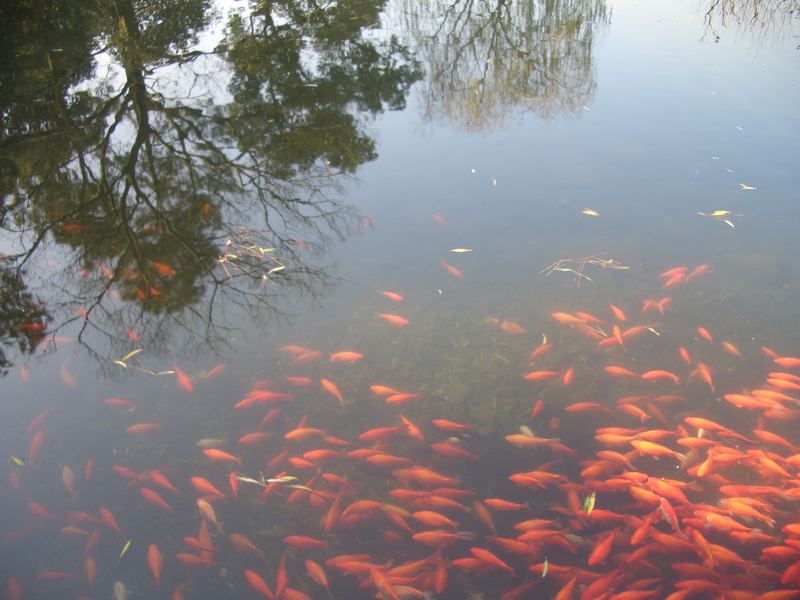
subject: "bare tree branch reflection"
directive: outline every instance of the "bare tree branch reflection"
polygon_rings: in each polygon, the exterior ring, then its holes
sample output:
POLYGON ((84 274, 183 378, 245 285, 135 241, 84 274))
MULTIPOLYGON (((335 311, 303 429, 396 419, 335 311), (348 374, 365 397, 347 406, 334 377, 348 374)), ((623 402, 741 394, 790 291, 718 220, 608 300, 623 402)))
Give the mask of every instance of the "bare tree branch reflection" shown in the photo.
MULTIPOLYGON (((30 10, 0 20, 9 26, 4 37, 2 81, 9 84, 0 95, 3 137, 0 146, 0 225, 8 233, 1 294, 15 296, 20 306, 34 304, 24 287, 36 275, 52 320, 46 335, 77 327, 78 341, 103 364, 135 343, 159 353, 174 345, 225 343, 233 324, 245 313, 263 325, 286 314, 287 297, 317 298, 332 281, 323 267, 312 263, 331 241, 347 237, 356 226, 355 214, 337 199, 343 177, 378 155, 360 117, 403 106, 408 89, 421 75, 409 52, 395 40, 380 41, 365 35, 365 28, 376 21, 382 1, 341 6, 288 1, 254 3, 250 12, 231 17, 225 39, 211 52, 191 48, 211 20, 212 6, 205 0, 88 2, 80 8, 63 0, 64 13, 30 10)), ((7 329, 0 330, 0 342, 30 349, 24 337, 15 336, 21 317, 4 317, 7 329)))
POLYGON ((437 0, 416 1, 402 0, 398 10, 402 21, 419 53, 427 74, 423 92, 426 116, 430 119, 445 119, 473 131, 484 131, 503 124, 514 114, 531 111, 547 118, 563 111, 576 112, 591 101, 595 88, 593 60, 593 44, 596 27, 607 23, 609 18, 604 0, 470 0, 450 2, 437 0))
POLYGON ((703 37, 712 36, 715 41, 719 41, 724 31, 729 29, 747 32, 753 35, 755 39, 762 43, 771 35, 778 34, 783 34, 792 29, 797 32, 795 36, 800 35, 800 1, 796 0, 711 0, 701 5, 704 15, 705 33, 703 37))

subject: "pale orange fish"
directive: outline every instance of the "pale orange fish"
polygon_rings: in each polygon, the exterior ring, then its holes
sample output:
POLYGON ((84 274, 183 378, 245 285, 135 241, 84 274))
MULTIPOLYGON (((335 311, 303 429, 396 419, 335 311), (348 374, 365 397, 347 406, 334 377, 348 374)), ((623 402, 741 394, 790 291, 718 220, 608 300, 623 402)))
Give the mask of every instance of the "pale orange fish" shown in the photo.
POLYGON ((387 298, 395 302, 400 302, 404 301, 404 297, 396 292, 388 291, 381 291, 381 294, 387 298))
POLYGON ((347 351, 339 351, 341 352, 332 353, 330 356, 330 361, 333 362, 339 361, 342 362, 354 362, 361 359, 365 356, 357 352, 347 351))
POLYGON ((463 277, 463 274, 458 268, 443 261, 440 261, 440 265, 453 277, 459 278, 463 277))
POLYGON ((206 381, 214 379, 222 374, 226 369, 228 365, 221 363, 202 373, 199 377, 203 380, 206 381))
POLYGON ((553 312, 552 316, 555 320, 562 324, 576 325, 577 324, 583 324, 586 322, 584 320, 578 317, 572 315, 568 313, 560 312, 553 312))
POLYGON ((447 227, 448 224, 444 217, 438 214, 433 214, 431 217, 436 223, 443 227, 447 227))
POLYGON ((220 534, 223 534, 223 529, 218 519, 215 511, 212 505, 207 500, 200 498, 195 501, 201 514, 210 522, 214 524, 220 534))
POLYGON ((151 422, 144 422, 140 423, 137 423, 130 426, 125 429, 126 433, 134 435, 137 435, 150 432, 160 428, 162 425, 161 423, 151 422))
POLYGON ((64 385, 73 389, 78 389, 79 385, 77 381, 73 375, 67 370, 66 366, 62 363, 59 368, 60 377, 64 385))
POLYGON ((509 333, 517 335, 521 335, 526 333, 525 328, 518 324, 512 321, 508 320, 503 320, 500 324, 500 328, 509 333))
POLYGON ((345 404, 345 401, 341 392, 337 386, 332 382, 324 378, 323 377, 320 381, 322 388, 331 395, 337 399, 341 407, 344 408, 345 404))
POLYGON ((62 481, 65 488, 71 496, 74 494, 74 488, 75 478, 74 474, 72 470, 68 465, 64 465, 62 469, 62 481))
POLYGON ((395 314, 385 313, 379 313, 378 317, 382 319, 388 323, 393 325, 397 327, 404 327, 410 324, 409 320, 401 316, 395 314))
POLYGON ((296 357, 297 356, 301 355, 310 351, 310 349, 303 346, 297 345, 288 345, 280 348, 281 351, 292 355, 296 357))
POLYGON ((708 272, 709 272, 709 265, 703 264, 695 268, 692 272, 687 275, 686 280, 687 283, 693 279, 708 272))
POLYGON ((294 362, 296 364, 300 364, 312 361, 322 356, 322 351, 310 350, 300 354, 295 357, 294 362))
POLYGON ((737 347, 729 341, 724 341, 720 344, 724 350, 730 354, 739 358, 743 358, 741 354, 737 347))

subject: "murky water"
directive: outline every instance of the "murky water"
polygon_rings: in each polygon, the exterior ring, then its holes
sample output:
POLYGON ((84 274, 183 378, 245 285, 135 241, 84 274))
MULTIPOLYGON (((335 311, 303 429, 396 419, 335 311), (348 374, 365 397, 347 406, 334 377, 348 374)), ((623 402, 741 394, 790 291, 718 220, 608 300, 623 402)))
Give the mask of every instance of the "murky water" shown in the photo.
POLYGON ((800 351, 798 209, 800 6, 791 2, 652 2, 576 0, 490 4, 418 2, 336 4, 182 2, 61 3, 3 11, 0 282, 1 453, 7 464, 0 497, 0 565, 5 597, 16 598, 560 598, 790 598, 800 595, 799 454, 797 443, 800 351), (330 591, 324 589, 310 559, 325 570, 330 591))

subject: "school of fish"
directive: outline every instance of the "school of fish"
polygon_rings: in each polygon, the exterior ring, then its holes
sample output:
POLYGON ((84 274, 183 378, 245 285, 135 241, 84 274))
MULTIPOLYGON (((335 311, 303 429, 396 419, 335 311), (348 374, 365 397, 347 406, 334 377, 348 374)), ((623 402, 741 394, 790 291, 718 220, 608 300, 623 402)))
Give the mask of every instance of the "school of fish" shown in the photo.
MULTIPOLYGON (((29 473, 53 468, 49 425, 53 408, 31 417, 27 453, 11 461, 5 494, 15 494, 28 509, 26 522, 6 524, 1 547, 12 553, 33 538, 68 544, 63 564, 38 564, 36 574, 5 574, 5 598, 202 598, 210 580, 227 582, 231 598, 298 600, 310 598, 461 598, 609 600, 683 599, 786 600, 800 597, 800 448, 796 435, 800 414, 800 357, 767 348, 740 348, 698 324, 692 334, 675 340, 668 319, 680 301, 661 295, 635 307, 616 304, 556 311, 537 328, 552 331, 550 338, 532 342, 518 377, 532 399, 516 430, 487 433, 483 423, 459 422, 442 407, 438 418, 416 419, 417 407, 437 411, 423 390, 403 388, 402 382, 375 381, 364 390, 341 385, 343 371, 370 362, 357 348, 315 349, 299 345, 282 346, 289 369, 253 383, 243 394, 227 398, 219 410, 240 417, 245 429, 237 439, 202 439, 192 473, 168 463, 133 469, 135 456, 104 457, 57 468, 63 491, 28 486, 29 473), (332 431, 308 413, 320 402, 351 415, 358 433, 332 431), (98 478, 119 491, 121 506, 96 505, 80 488, 98 478), (731 386, 728 375, 745 358, 763 374, 746 389, 731 386), (382 422, 364 422, 356 397, 385 404, 382 422), (244 529, 242 514, 275 524, 277 534, 244 529), (640 359, 636 347, 657 343, 659 364, 640 359), (592 397, 573 395, 576 380, 591 380, 592 397), (133 530, 134 518, 154 524, 147 532, 133 530), (594 440, 577 438, 590 423, 594 440), (139 576, 120 581, 125 571, 139 576), (724 361, 733 368, 714 369, 724 361)), ((133 419, 119 428, 119 435, 158 437, 168 425, 129 399, 108 397, 102 410, 123 412, 133 419)), ((659 295, 709 275, 709 267, 670 268, 652 284, 659 295)), ((539 338, 514 321, 490 316, 485 321, 501 335, 539 338)), ((401 313, 377 312, 388 338, 414 327, 401 313)), ((191 394, 201 382, 175 366, 176 385, 191 394)), ((395 290, 375 292, 399 310, 410 301, 395 290)), ((463 278, 461 270, 442 261, 441 265, 452 277, 463 278)), ((221 366, 211 376, 227 376, 221 366)))

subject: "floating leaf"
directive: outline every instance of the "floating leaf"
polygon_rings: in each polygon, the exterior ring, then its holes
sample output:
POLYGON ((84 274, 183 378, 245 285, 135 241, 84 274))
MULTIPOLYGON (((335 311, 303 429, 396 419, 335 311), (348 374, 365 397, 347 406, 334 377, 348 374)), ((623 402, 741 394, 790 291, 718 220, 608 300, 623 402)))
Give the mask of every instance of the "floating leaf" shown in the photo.
POLYGON ((128 367, 128 365, 122 361, 120 360, 114 360, 113 363, 118 365, 122 367, 127 369, 128 367))
POLYGON ((586 208, 581 211, 582 214, 589 216, 593 216, 595 217, 600 216, 598 212, 594 210, 589 208, 586 208))
POLYGON ((129 549, 132 543, 132 539, 129 539, 124 545, 120 552, 119 557, 120 561, 129 549))
POLYGON ((743 190, 756 190, 757 188, 743 183, 739 183, 740 188, 743 190))
POLYGON ((26 461, 22 458, 11 454, 10 458, 11 462, 18 466, 24 466, 26 461))
POLYGON ((135 349, 120 359, 121 362, 125 362, 129 359, 135 356, 143 351, 142 349, 135 349))
POLYGON ((470 248, 454 248, 450 250, 450 252, 457 253, 468 253, 474 251, 470 248))

